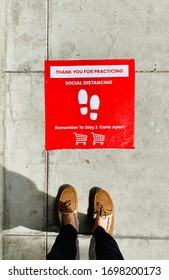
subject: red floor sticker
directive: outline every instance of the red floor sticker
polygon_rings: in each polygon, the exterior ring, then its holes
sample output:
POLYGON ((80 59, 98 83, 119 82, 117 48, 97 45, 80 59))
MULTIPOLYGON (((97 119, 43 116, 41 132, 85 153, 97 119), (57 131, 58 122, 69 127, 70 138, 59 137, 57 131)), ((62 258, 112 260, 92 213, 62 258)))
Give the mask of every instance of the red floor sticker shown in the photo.
POLYGON ((134 60, 132 59, 119 60, 95 60, 45 61, 45 107, 46 137, 46 150, 65 149, 120 148, 134 148, 134 117, 135 71, 134 60))

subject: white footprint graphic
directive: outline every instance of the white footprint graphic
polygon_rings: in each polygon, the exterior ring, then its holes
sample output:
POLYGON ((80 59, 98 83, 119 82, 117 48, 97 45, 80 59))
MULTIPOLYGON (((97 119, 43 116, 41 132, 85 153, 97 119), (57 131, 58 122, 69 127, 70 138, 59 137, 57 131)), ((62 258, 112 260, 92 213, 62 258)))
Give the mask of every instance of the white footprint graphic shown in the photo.
MULTIPOLYGON (((93 95, 90 100, 90 109, 93 110, 98 110, 100 105, 100 100, 98 96, 97 95, 93 95)), ((98 116, 98 112, 91 112, 90 115, 90 119, 92 120, 96 120, 98 116)))
POLYGON ((80 109, 80 111, 82 115, 86 115, 88 112, 87 104, 88 98, 87 92, 83 89, 81 89, 78 94, 78 101, 81 106, 80 109))

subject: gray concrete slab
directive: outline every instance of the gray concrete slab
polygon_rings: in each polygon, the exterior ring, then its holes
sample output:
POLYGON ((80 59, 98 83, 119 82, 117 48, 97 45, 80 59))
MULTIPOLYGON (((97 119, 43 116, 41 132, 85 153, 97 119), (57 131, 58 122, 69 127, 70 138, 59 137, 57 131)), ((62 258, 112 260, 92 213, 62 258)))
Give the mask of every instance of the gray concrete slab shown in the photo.
POLYGON ((94 186, 104 187, 110 193, 114 201, 115 207, 115 234, 122 236, 153 237, 168 237, 169 219, 169 207, 168 203, 169 197, 169 189, 168 185, 169 177, 168 169, 169 157, 169 144, 167 140, 169 136, 168 125, 168 89, 169 85, 168 74, 137 74, 137 80, 136 121, 136 150, 115 150, 111 149, 105 150, 69 150, 53 151, 49 153, 49 194, 54 197, 57 193, 58 187, 63 184, 67 183, 71 184, 77 189, 79 200, 79 212, 84 215, 87 211, 89 190, 94 186))
POLYGON ((6 35, 7 39, 6 44, 6 71, 42 71, 43 69, 44 60, 46 56, 46 1, 42 1, 24 0, 26 1, 18 0, 8 0, 7 3, 7 22, 6 35))
POLYGON ((167 62, 168 57, 169 39, 167 35, 169 22, 168 14, 169 4, 167 0, 160 1, 156 0, 147 1, 143 0, 136 1, 132 0, 113 1, 111 0, 104 1, 100 0, 74 1, 61 0, 50 1, 49 28, 49 41, 50 59, 83 59, 126 58, 134 57, 136 60, 136 70, 169 70, 167 62))
MULTIPOLYGON (((3 228, 2 230, 3 218, 3 110, 3 100, 4 98, 3 93, 4 92, 0 91, 0 98, 1 102, 0 107, 0 133, 1 137, 0 142, 0 260, 2 257, 2 234, 3 228)), ((0 84, 2 81, 1 76, 0 78, 0 84)))
POLYGON ((3 0, 0 3, 0 86, 0 135, 0 259, 2 259, 2 253, 3 255, 2 248, 3 248, 2 243, 3 221, 3 136, 4 128, 3 124, 4 110, 4 106, 5 86, 5 75, 4 71, 5 53, 5 6, 6 2, 7 1, 3 0))
POLYGON ((128 260, 168 260, 169 241, 167 240, 152 240, 146 239, 148 240, 140 239, 119 239, 117 238, 116 240, 125 259, 128 260))
POLYGON ((23 228, 26 228, 30 233, 30 229, 39 231, 39 234, 45 230, 46 218, 45 204, 46 182, 46 156, 44 150, 44 134, 43 95, 43 74, 16 74, 7 74, 7 83, 8 89, 6 94, 5 113, 5 127, 4 146, 5 166, 4 170, 5 182, 5 220, 4 229, 11 233, 17 227, 19 232, 23 232, 23 228))
POLYGON ((45 251, 45 236, 4 236, 3 245, 4 243, 4 259, 7 260, 41 260, 45 259, 46 254, 45 251))

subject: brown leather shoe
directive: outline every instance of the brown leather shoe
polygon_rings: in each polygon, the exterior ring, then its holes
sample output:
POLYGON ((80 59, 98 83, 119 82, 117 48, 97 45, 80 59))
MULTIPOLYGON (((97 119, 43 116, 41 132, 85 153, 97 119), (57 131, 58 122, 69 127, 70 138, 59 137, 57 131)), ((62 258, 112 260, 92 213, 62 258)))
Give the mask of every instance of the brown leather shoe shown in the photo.
POLYGON ((78 217, 78 202, 77 193, 74 187, 70 185, 62 185, 59 189, 57 197, 57 209, 58 219, 61 226, 63 226, 63 214, 75 213, 74 214, 75 216, 76 228, 78 231, 78 224, 79 226, 78 217))
POLYGON ((95 229, 97 222, 96 224, 96 219, 100 218, 100 217, 107 220, 106 229, 105 227, 106 232, 110 234, 111 235, 113 234, 114 222, 114 207, 113 202, 110 196, 104 189, 98 188, 93 188, 90 194, 89 201, 89 208, 88 212, 89 216, 93 218, 93 229, 95 229))

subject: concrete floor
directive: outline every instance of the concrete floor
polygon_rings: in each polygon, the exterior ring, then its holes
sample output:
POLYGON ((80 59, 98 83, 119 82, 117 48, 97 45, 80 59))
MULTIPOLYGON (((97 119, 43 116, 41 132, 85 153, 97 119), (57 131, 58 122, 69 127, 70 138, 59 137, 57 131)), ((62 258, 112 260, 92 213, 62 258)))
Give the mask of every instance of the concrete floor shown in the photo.
POLYGON ((53 204, 59 186, 66 183, 72 184, 77 189, 79 200, 80 224, 80 233, 79 238, 81 259, 88 259, 88 251, 91 237, 88 227, 85 223, 85 217, 88 205, 88 194, 91 187, 96 186, 105 188, 112 196, 115 206, 115 230, 114 235, 120 247, 125 259, 169 259, 169 252, 169 149, 169 62, 169 19, 168 15, 169 7, 169 0, 140 0, 136 1, 132 0, 85 0, 48 0, 44 1, 24 0, 3 0, 1 4, 3 15, 1 25, 2 34, 1 47, 1 65, 2 73, 1 77, 4 87, 1 91, 0 118, 0 132, 2 136, 0 140, 0 193, 3 198, 3 206, 0 200, 0 229, 3 246, 1 246, 1 259, 45 259, 46 253, 50 250, 58 231, 53 214, 53 204), (109 149, 105 150, 60 150, 44 152, 44 59, 96 59, 99 58, 136 58, 136 150, 109 149))

